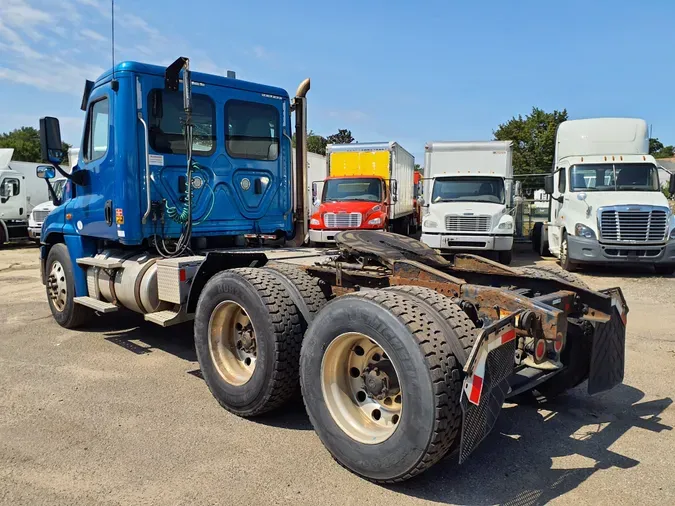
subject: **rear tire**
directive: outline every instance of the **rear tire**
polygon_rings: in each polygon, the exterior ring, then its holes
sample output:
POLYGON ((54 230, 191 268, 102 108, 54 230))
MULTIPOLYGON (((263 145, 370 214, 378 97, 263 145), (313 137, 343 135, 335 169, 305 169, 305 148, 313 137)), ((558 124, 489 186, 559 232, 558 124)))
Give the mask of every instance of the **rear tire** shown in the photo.
POLYGON ((65 244, 60 243, 52 246, 49 252, 45 266, 45 283, 49 307, 56 322, 61 326, 68 329, 76 328, 83 325, 94 316, 94 312, 89 308, 75 303, 75 285, 73 267, 68 250, 65 244))
POLYGON ((656 264, 658 265, 654 265, 655 270, 657 274, 662 275, 667 275, 665 276, 672 275, 675 271, 675 264, 656 264))
POLYGON ((406 480, 424 471, 443 457, 456 439, 461 423, 460 397, 461 393, 461 371, 436 320, 437 316, 420 311, 417 299, 392 291, 376 290, 342 296, 330 302, 319 313, 306 334, 301 353, 301 383, 305 405, 314 428, 326 448, 341 465, 358 475, 378 483, 392 483, 406 480), (351 387, 335 389, 332 385, 351 384, 360 381, 361 376, 353 375, 349 365, 352 355, 364 355, 364 348, 342 345, 347 354, 345 361, 336 360, 333 350, 352 336, 362 336, 383 350, 379 358, 390 362, 400 388, 400 415, 386 433, 380 426, 380 409, 368 411, 375 399, 366 394, 366 382, 353 397, 351 387), (378 428, 372 438, 364 440, 358 437, 361 421, 365 432, 370 427, 378 428), (344 412, 355 413, 359 416, 345 418, 344 412), (334 376, 334 382, 325 379, 334 376))
POLYGON ((212 394, 225 409, 241 416, 255 416, 277 408, 290 399, 297 390, 299 356, 302 333, 300 318, 295 305, 283 285, 272 274, 261 269, 239 268, 222 272, 212 277, 203 289, 197 304, 194 327, 196 351, 202 374, 212 394))

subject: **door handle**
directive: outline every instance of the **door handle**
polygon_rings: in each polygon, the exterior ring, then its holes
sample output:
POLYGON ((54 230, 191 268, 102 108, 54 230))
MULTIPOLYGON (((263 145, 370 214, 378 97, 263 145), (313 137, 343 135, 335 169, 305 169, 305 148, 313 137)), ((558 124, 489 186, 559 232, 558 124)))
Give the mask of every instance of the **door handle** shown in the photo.
POLYGON ((112 200, 107 200, 105 204, 104 210, 104 214, 106 222, 110 227, 112 224, 112 200))

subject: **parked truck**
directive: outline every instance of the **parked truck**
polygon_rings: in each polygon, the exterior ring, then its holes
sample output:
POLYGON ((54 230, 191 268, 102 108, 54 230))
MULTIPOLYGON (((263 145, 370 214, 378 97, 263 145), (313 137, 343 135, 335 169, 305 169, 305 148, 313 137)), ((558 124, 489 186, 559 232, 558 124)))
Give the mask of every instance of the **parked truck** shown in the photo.
MULTIPOLYGON (((407 235, 414 220, 413 194, 414 190, 414 157, 395 142, 376 142, 378 143, 334 144, 327 145, 327 152, 329 177, 323 182, 318 210, 311 216, 309 236, 312 242, 318 244, 335 242, 335 235, 341 231, 358 229, 371 230, 389 230, 407 235)), ((314 194, 318 197, 319 182, 314 184, 314 194)))
POLYGON ((48 199, 50 194, 47 187, 35 174, 35 170, 38 164, 26 162, 11 161, 14 150, 10 148, 0 149, 0 246, 6 242, 25 239, 29 238, 28 227, 28 218, 34 206, 48 199))
MULTIPOLYGON (((662 191, 656 161, 649 153, 649 140, 647 123, 643 119, 620 118, 595 118, 566 121, 559 126, 556 136, 555 160, 552 175, 546 177, 546 191, 550 196, 548 222, 537 225, 533 232, 533 242, 540 244, 539 251, 548 250, 557 258, 564 269, 570 271, 584 265, 595 264, 634 264, 653 265, 657 273, 668 274, 675 272, 675 218, 662 191)), ((672 193, 675 189, 675 177, 671 176, 668 182, 672 193)))
POLYGON ((42 224, 40 266, 51 314, 65 328, 84 326, 98 314, 133 310, 163 328, 194 319, 195 346, 201 372, 212 394, 224 408, 240 416, 253 417, 286 404, 300 387, 311 423, 327 449, 346 469, 376 482, 389 483, 410 479, 451 453, 463 463, 491 430, 506 396, 540 394, 552 397, 587 380, 590 394, 610 389, 623 380, 626 307, 620 288, 594 292, 571 276, 542 269, 513 269, 473 255, 456 255, 451 263, 417 240, 383 231, 351 230, 336 235, 336 254, 302 247, 307 227, 304 199, 306 184, 306 97, 310 80, 302 81, 293 100, 284 89, 190 71, 188 58, 180 58, 167 68, 125 61, 86 85, 82 103, 86 116, 80 161, 70 174, 55 165, 63 157, 58 119, 46 117, 40 121, 43 158, 51 164, 38 167, 38 175, 48 180, 59 174, 73 187, 42 224), (227 247, 233 237, 248 233, 282 233, 293 247, 282 250, 227 247), (291 111, 295 112, 296 185, 292 185, 291 111), (301 256, 311 259, 305 267, 288 263, 301 256))
POLYGON ((422 242, 444 254, 453 254, 459 251, 496 252, 500 262, 507 265, 511 263, 514 232, 514 219, 509 213, 513 205, 513 186, 512 150, 510 141, 489 141, 485 142, 428 142, 425 147, 425 169, 427 176, 425 192, 427 211, 422 223, 422 242))

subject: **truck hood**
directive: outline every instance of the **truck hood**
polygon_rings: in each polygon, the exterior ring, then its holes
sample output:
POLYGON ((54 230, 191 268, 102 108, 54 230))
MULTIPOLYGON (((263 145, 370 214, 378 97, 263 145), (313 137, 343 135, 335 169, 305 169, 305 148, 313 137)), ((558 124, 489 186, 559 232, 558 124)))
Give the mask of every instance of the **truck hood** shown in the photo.
POLYGON ((33 210, 31 211, 44 211, 51 212, 55 207, 51 201, 47 201, 37 205, 31 209, 33 210))
POLYGON ((443 216, 447 214, 472 215, 487 215, 494 216, 503 214, 505 208, 505 204, 501 204, 482 202, 441 202, 439 203, 434 203, 429 205, 429 212, 438 216, 443 216))
POLYGON ((349 213, 356 212, 364 214, 372 210, 375 206, 382 205, 382 203, 357 201, 342 201, 338 202, 325 202, 320 204, 318 211, 320 214, 329 213, 338 213, 342 212, 349 213))

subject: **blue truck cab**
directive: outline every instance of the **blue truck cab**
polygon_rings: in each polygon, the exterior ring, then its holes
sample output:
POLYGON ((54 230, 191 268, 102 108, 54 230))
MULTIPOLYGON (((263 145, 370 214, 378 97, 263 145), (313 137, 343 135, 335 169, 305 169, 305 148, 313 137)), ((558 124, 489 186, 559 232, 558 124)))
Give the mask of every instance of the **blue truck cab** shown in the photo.
POLYGON ((255 236, 284 240, 295 236, 290 112, 293 106, 287 92, 279 88, 216 75, 190 72, 192 139, 190 182, 188 182, 183 79, 185 71, 176 74, 173 90, 168 84, 167 68, 126 60, 85 85, 82 108, 86 113, 78 164, 73 170, 70 195, 43 221, 41 257, 44 263, 51 245, 64 242, 70 252, 78 295, 86 291, 84 270, 76 268, 76 258, 94 255, 106 243, 125 248, 144 247, 177 239, 184 231, 189 202, 191 245, 198 241, 201 246, 233 244, 236 237, 255 236))

